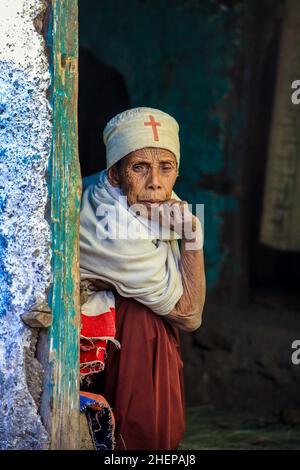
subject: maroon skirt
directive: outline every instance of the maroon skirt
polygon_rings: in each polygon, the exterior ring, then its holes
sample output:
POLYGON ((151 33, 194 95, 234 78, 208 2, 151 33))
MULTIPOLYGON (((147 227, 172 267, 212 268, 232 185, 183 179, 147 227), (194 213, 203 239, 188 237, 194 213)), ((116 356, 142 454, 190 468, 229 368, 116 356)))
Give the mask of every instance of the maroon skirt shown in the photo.
POLYGON ((156 315, 147 307, 132 299, 126 299, 116 294, 116 338, 121 342, 121 350, 116 349, 114 343, 109 343, 107 350, 107 356, 104 374, 103 393, 113 410, 116 422, 116 450, 173 450, 177 449, 185 431, 185 406, 183 382, 183 364, 180 353, 179 331, 160 317, 156 315))

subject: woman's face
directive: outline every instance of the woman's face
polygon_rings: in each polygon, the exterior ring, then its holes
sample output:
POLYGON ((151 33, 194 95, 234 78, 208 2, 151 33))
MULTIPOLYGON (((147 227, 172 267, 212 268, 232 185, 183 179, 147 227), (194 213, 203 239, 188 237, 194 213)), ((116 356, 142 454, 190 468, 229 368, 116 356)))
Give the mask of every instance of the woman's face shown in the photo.
POLYGON ((108 171, 108 177, 112 185, 121 187, 123 193, 127 196, 127 200, 129 205, 140 203, 151 206, 151 205, 165 201, 171 198, 172 192, 178 173, 176 158, 172 152, 165 149, 151 147, 147 147, 132 152, 123 158, 118 166, 114 165, 108 171))

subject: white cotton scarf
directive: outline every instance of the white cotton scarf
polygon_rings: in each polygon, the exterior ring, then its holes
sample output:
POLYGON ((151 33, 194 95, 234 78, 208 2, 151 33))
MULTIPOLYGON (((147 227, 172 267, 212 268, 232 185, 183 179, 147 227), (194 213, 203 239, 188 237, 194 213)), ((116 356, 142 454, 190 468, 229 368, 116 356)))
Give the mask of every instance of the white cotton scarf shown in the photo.
MULTIPOLYGON (((172 232, 161 232, 161 227, 145 218, 139 217, 128 207, 126 199, 120 188, 112 187, 107 177, 107 170, 99 172, 97 182, 89 185, 83 192, 80 224, 80 263, 81 279, 97 279, 105 281, 111 284, 121 296, 133 298, 150 308, 155 314, 166 315, 173 309, 183 293, 180 269, 180 253, 177 240, 178 236, 172 232), (126 238, 127 231, 130 236, 126 238)), ((101 296, 91 297, 84 306, 84 310, 91 312, 92 303, 98 298, 101 303, 101 296)), ((171 197, 179 199, 174 192, 171 197)), ((97 311, 101 310, 100 304, 97 311)))

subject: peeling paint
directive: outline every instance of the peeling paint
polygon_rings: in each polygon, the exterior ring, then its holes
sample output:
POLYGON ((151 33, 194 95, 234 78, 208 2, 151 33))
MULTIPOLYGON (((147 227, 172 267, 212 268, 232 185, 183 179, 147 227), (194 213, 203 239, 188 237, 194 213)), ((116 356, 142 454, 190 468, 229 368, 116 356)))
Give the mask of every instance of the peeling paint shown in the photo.
POLYGON ((77 1, 71 0, 60 1, 54 0, 52 4, 53 39, 50 43, 53 79, 50 96, 53 104, 53 141, 51 159, 51 219, 60 221, 52 225, 53 251, 52 267, 55 274, 50 296, 53 315, 50 333, 50 355, 53 381, 50 385, 50 399, 53 398, 52 417, 52 434, 51 449, 77 449, 79 445, 79 338, 80 306, 79 273, 79 224, 81 189, 81 181, 78 155, 77 118, 78 75, 77 70, 78 42, 78 18, 77 1))
POLYGON ((34 22, 35 18, 43 14, 46 3, 42 0, 0 0, 0 204, 0 328, 1 332, 0 347, 0 392, 1 396, 0 413, 0 449, 43 449, 49 446, 48 436, 38 414, 37 404, 39 391, 33 399, 33 381, 29 391, 27 377, 30 372, 30 367, 36 367, 31 375, 39 374, 36 369, 38 365, 34 359, 35 338, 30 329, 23 324, 20 316, 36 302, 45 298, 45 293, 50 284, 51 272, 50 228, 44 214, 48 198, 46 176, 51 140, 51 111, 46 95, 50 82, 50 77, 43 38, 37 31, 34 22))

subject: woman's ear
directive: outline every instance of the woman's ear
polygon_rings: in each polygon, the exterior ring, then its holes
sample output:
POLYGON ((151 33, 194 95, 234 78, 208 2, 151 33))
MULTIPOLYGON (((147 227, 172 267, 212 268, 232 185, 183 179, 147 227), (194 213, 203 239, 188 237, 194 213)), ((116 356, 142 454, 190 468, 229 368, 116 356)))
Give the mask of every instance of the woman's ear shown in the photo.
POLYGON ((120 185, 120 179, 118 169, 116 165, 112 165, 108 170, 107 173, 108 179, 111 185, 117 187, 121 186, 120 185))

